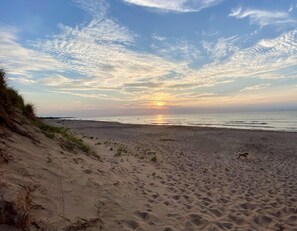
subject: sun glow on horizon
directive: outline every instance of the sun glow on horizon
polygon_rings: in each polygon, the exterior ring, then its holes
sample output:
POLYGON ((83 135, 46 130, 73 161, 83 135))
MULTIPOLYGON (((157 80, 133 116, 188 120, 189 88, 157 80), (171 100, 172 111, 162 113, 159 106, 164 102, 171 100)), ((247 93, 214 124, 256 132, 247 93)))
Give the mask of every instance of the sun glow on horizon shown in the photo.
POLYGON ((149 95, 148 101, 150 101, 149 105, 153 108, 165 108, 172 104, 171 103, 173 96, 171 94, 162 92, 159 92, 154 94, 150 96, 149 95))
POLYGON ((159 107, 161 107, 165 106, 165 103, 163 102, 158 102, 155 104, 159 107))

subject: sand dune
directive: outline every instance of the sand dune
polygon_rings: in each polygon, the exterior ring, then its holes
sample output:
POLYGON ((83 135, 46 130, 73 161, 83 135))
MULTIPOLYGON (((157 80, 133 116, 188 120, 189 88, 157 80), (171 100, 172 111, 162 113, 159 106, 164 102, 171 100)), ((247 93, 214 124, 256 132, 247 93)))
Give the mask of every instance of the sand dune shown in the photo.
POLYGON ((255 131, 207 128, 125 125, 114 123, 79 121, 60 121, 50 120, 49 123, 70 128, 94 148, 100 159, 78 152, 72 153, 57 145, 54 141, 35 131, 39 142, 33 143, 26 138, 10 134, 8 139, 1 138, 1 144, 13 154, 8 163, 1 163, 1 183, 8 194, 3 194, 6 201, 18 199, 10 192, 14 191, 16 196, 23 195, 22 202, 28 200, 30 219, 30 230, 150 230, 154 231, 227 230, 297 230, 297 133, 255 131), (249 156, 238 158, 238 153, 245 153, 249 156))

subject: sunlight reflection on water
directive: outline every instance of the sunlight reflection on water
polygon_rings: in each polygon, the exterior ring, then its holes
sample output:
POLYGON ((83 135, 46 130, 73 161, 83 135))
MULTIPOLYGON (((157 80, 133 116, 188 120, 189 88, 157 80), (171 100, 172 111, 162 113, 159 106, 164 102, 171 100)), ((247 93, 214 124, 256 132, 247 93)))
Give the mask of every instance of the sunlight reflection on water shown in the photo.
POLYGON ((177 114, 173 115, 161 114, 156 115, 136 116, 100 117, 95 117, 75 118, 77 119, 103 121, 116 122, 132 124, 144 124, 167 125, 176 125, 193 126, 212 127, 229 128, 252 129, 269 130, 284 131, 297 132, 297 111, 290 111, 288 112, 270 112, 238 113, 225 113, 191 114, 177 114))

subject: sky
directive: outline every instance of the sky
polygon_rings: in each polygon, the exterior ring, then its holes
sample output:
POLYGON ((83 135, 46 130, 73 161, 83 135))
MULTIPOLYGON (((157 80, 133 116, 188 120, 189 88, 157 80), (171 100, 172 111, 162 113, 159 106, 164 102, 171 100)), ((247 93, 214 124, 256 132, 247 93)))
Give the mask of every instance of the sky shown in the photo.
POLYGON ((0 67, 6 71, 11 86, 20 91, 27 101, 35 105, 38 115, 43 116, 91 116, 213 112, 224 111, 293 110, 297 110, 297 0, 170 0, 2 0, 0 4, 0 67))

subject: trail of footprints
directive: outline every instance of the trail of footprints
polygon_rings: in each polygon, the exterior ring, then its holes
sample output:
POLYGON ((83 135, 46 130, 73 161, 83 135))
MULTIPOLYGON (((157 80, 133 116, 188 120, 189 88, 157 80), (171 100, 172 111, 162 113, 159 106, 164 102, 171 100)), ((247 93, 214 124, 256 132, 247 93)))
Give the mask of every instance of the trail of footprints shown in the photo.
MULTIPOLYGON (((224 181, 219 176, 217 180, 214 175, 219 173, 208 171, 211 176, 204 176, 205 178, 199 181, 198 179, 202 175, 193 174, 191 170, 189 173, 182 171, 174 177, 169 171, 165 179, 157 176, 148 176, 147 182, 153 178, 156 182, 145 183, 138 180, 137 185, 140 189, 141 193, 146 197, 148 202, 145 211, 135 211, 135 215, 137 219, 150 225, 153 231, 158 219, 153 214, 154 207, 162 205, 166 207, 168 212, 165 216, 168 221, 172 226, 165 227, 163 231, 183 230, 187 231, 194 230, 237 230, 237 227, 243 227, 247 222, 257 227, 271 228, 271 230, 281 230, 284 224, 288 224, 288 230, 296 224, 297 218, 297 211, 296 204, 286 204, 288 209, 279 205, 286 202, 277 203, 272 197, 278 192, 269 189, 266 198, 259 194, 259 191, 253 191, 253 186, 250 181, 244 182, 232 190, 230 183, 224 181), (273 219, 278 219, 277 225, 271 226, 273 219), (163 193, 158 192, 163 186, 163 193)), ((296 197, 292 196, 293 194, 288 193, 291 197, 291 202, 296 202, 296 197)), ((136 230, 142 230, 139 222, 136 230)), ((133 225, 132 229, 137 227, 133 225)))
MULTIPOLYGON (((182 230, 186 231, 197 230, 236 230, 248 223, 255 228, 249 230, 255 230, 259 227, 266 229, 279 231, 284 230, 297 230, 293 228, 297 223, 297 199, 294 193, 296 189, 296 183, 290 182, 276 189, 269 186, 274 182, 265 181, 265 175, 262 176, 263 180, 254 179, 254 175, 242 175, 242 171, 233 168, 229 165, 227 166, 200 153, 200 159, 182 152, 175 152, 176 158, 170 158, 166 159, 174 166, 174 169, 162 169, 162 175, 154 172, 148 173, 145 178, 137 176, 143 171, 137 166, 132 166, 132 171, 126 173, 132 175, 136 189, 147 202, 142 210, 137 209, 132 216, 136 219, 123 220, 121 221, 128 230, 156 230, 167 231, 182 230), (153 214, 158 214, 155 209, 163 213, 159 215, 165 217, 168 223, 164 224, 160 224, 160 219, 153 214), (276 196, 279 192, 285 195, 286 201, 282 201, 276 196), (209 166, 209 161, 212 161, 212 167, 207 168, 203 166, 209 166), (270 225, 276 220, 276 225, 270 225), (285 223, 287 228, 283 229, 285 223), (145 228, 143 228, 143 224, 146 224, 145 228)), ((120 144, 112 143, 113 147, 124 147, 120 144)), ((284 177, 284 182, 288 176, 283 175, 278 177, 284 177)), ((146 168, 145 160, 141 167, 146 168)), ((109 141, 105 145, 112 145, 109 141)), ((137 146, 136 151, 141 149, 137 146)), ((127 152, 131 154, 133 150, 127 152)))

